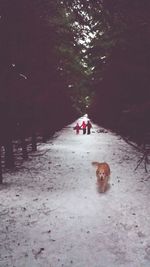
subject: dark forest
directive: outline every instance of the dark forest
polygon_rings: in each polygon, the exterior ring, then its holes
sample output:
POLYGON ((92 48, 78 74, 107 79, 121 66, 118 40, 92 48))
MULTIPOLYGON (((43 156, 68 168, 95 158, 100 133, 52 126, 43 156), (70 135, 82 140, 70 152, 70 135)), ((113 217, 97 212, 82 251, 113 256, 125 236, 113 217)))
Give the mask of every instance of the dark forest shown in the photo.
POLYGON ((138 145, 150 143, 150 126, 149 122, 150 114, 150 15, 150 4, 149 0, 97 0, 93 1, 87 0, 60 0, 0 0, 0 109, 0 121, 1 129, 0 133, 1 157, 0 177, 3 169, 15 168, 14 146, 21 146, 23 159, 27 159, 29 150, 36 151, 37 140, 45 142, 58 130, 87 112, 92 120, 102 126, 120 134, 130 140, 134 140, 138 145))

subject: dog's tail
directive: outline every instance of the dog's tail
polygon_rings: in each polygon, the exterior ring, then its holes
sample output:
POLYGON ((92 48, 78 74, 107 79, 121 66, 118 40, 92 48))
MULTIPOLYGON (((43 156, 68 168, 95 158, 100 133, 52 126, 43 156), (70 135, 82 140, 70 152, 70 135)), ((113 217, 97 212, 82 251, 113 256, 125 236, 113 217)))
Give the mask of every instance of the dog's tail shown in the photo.
POLYGON ((92 165, 97 167, 99 164, 99 162, 94 162, 96 161, 92 162, 92 165))

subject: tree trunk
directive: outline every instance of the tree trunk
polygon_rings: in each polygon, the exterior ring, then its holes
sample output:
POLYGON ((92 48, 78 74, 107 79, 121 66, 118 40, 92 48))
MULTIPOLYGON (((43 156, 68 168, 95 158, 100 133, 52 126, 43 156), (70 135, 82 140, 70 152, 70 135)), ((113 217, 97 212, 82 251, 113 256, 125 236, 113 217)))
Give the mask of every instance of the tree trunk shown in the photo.
POLYGON ((1 155, 1 145, 0 147, 0 183, 1 185, 3 181, 2 172, 2 168, 1 155))
POLYGON ((13 147, 12 141, 13 140, 9 139, 5 142, 4 148, 5 146, 5 167, 8 168, 13 168, 14 166, 14 162, 13 147))
POLYGON ((23 159, 28 159, 27 145, 26 141, 24 137, 22 137, 21 140, 22 154, 23 159))
POLYGON ((32 150, 33 152, 37 151, 37 145, 36 138, 36 134, 34 133, 32 133, 32 150))

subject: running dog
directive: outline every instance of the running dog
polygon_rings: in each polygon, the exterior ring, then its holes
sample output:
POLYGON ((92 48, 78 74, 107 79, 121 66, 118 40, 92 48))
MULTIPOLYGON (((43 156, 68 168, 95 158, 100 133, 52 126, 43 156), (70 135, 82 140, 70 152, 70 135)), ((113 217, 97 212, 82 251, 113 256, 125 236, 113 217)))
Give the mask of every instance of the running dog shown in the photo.
POLYGON ((104 193, 107 189, 108 185, 108 181, 110 177, 110 168, 108 164, 104 162, 101 163, 97 162, 92 162, 92 165, 97 167, 96 173, 97 179, 97 184, 101 193, 104 193))

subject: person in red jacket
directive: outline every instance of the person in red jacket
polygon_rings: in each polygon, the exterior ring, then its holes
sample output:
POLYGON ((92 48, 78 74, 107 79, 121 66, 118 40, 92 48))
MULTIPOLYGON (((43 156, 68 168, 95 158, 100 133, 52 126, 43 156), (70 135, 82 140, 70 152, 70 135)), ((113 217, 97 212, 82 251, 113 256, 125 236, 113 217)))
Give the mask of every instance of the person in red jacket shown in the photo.
POLYGON ((78 122, 74 128, 75 131, 76 129, 76 134, 79 134, 79 132, 81 128, 79 125, 79 124, 78 122))
POLYGON ((86 125, 85 121, 83 121, 81 127, 83 130, 83 134, 86 134, 86 125))

